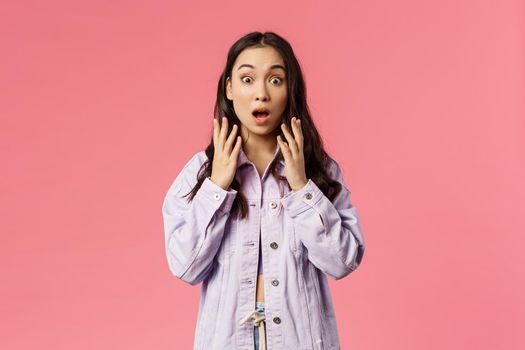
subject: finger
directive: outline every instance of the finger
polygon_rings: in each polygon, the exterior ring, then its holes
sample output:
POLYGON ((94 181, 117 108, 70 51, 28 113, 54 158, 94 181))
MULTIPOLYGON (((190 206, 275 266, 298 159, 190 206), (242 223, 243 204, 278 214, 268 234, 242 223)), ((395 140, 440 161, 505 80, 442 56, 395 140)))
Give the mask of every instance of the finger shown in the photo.
POLYGON ((236 142, 232 152, 231 155, 235 159, 237 159, 241 148, 242 143, 242 139, 241 136, 237 136, 236 138, 236 142))
POLYGON ((292 121, 292 130, 294 134, 294 138, 296 142, 298 149, 298 150, 302 150, 303 146, 303 136, 300 123, 299 121, 300 120, 293 116, 292 121))
POLYGON ((225 117, 222 118, 222 123, 219 136, 219 146, 222 152, 223 148, 224 150, 224 145, 228 129, 228 119, 225 117))
POLYGON ((213 120, 213 137, 214 147, 216 150, 218 146, 219 128, 219 124, 218 119, 214 117, 213 120))
POLYGON ((231 153, 231 149, 237 130, 237 126, 238 125, 234 124, 231 131, 229 136, 225 144, 225 146, 224 150, 225 150, 229 153, 231 153))
POLYGON ((282 153, 284 158, 285 158, 285 162, 289 163, 289 157, 292 157, 292 155, 289 148, 287 143, 283 141, 283 140, 279 134, 277 137, 277 140, 281 148, 282 153))
POLYGON ((297 146, 293 137, 286 126, 284 122, 283 124, 282 122, 281 127, 286 138, 288 142, 288 147, 291 151, 292 154, 295 158, 297 150, 297 146))

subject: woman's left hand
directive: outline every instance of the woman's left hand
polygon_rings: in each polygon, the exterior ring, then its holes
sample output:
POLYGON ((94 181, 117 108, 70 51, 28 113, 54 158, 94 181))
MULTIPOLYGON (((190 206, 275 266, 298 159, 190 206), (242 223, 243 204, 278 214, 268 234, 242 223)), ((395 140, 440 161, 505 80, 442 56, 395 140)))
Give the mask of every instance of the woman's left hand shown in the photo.
POLYGON ((290 186, 294 192, 299 190, 307 184, 308 180, 306 176, 305 169, 303 147, 303 136, 299 119, 293 116, 291 122, 292 126, 293 136, 289 131, 284 122, 280 125, 288 142, 283 141, 279 135, 277 136, 277 140, 280 146, 285 162, 285 175, 290 186))

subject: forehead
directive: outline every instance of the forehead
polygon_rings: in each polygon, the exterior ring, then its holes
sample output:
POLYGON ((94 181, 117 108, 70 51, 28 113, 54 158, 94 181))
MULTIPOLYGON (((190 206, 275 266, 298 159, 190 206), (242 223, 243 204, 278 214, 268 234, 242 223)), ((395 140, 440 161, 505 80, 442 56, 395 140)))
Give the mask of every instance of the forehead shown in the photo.
POLYGON ((284 66, 284 62, 279 52, 269 45, 268 47, 264 47, 250 48, 243 50, 238 56, 234 65, 233 70, 235 71, 239 69, 242 65, 249 65, 254 66, 254 68, 248 67, 244 67, 241 69, 252 69, 265 71, 271 69, 272 66, 278 64, 284 66))

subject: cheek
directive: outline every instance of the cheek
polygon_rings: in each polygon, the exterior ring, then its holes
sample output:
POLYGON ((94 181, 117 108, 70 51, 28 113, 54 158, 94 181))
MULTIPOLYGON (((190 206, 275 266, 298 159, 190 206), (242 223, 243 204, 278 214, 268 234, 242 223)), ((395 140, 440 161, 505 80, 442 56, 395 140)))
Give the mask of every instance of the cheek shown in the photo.
POLYGON ((251 92, 249 88, 242 85, 238 85, 232 90, 234 101, 235 99, 242 100, 247 98, 250 96, 251 92))
POLYGON ((240 87, 242 88, 237 87, 236 89, 232 90, 233 103, 237 110, 238 109, 248 109, 250 105, 250 95, 249 91, 245 88, 240 87))
POLYGON ((243 96, 235 95, 233 101, 233 105, 235 112, 241 123, 246 124, 250 123, 252 117, 251 113, 249 100, 245 99, 243 96))
POLYGON ((288 99, 288 89, 285 84, 282 86, 278 88, 280 89, 275 90, 274 95, 275 100, 286 104, 286 102, 288 99))
POLYGON ((279 104, 284 106, 282 108, 287 105, 288 96, 286 88, 285 88, 280 91, 277 92, 275 96, 275 101, 279 103, 279 104))

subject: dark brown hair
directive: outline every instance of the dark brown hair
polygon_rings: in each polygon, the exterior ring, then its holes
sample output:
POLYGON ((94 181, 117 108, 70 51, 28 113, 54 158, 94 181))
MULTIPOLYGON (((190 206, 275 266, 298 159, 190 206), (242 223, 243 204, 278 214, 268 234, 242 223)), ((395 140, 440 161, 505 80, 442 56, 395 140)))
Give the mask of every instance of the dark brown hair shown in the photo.
MULTIPOLYGON (((311 179, 332 202, 341 189, 341 185, 338 181, 331 179, 328 173, 328 167, 332 158, 324 151, 322 140, 311 118, 307 103, 305 84, 300 66, 289 43, 282 37, 272 32, 252 32, 238 39, 229 50, 225 67, 218 82, 217 95, 214 111, 214 116, 222 124, 222 117, 228 117, 228 136, 230 133, 233 125, 241 123, 234 110, 233 102, 226 98, 226 78, 231 77, 233 66, 237 57, 244 49, 258 47, 271 46, 279 52, 284 62, 286 71, 288 94, 288 102, 281 119, 291 131, 291 117, 296 116, 300 119, 304 138, 303 148, 305 163, 305 170, 307 178, 311 179)), ((205 151, 208 160, 202 164, 197 176, 197 183, 189 193, 189 202, 193 199, 206 177, 211 175, 214 151, 213 136, 205 151)), ((245 219, 248 213, 248 208, 245 196, 241 192, 239 183, 235 177, 230 187, 238 192, 232 206, 232 210, 230 214, 245 219)), ((278 174, 275 166, 283 156, 279 151, 278 158, 272 164, 270 168, 271 173, 291 190, 285 177, 278 174)), ((283 141, 287 140, 279 126, 280 134, 283 141)))

